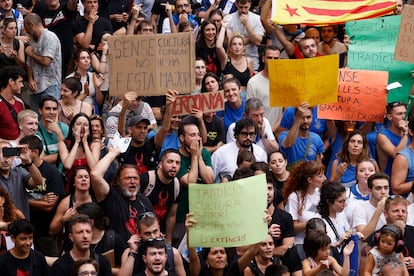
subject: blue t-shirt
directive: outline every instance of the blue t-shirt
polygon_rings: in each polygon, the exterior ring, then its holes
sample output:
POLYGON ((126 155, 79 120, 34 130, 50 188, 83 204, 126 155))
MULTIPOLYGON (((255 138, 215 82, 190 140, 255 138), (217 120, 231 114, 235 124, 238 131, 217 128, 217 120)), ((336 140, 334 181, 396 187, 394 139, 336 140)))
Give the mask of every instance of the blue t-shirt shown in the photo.
POLYGON ((284 131, 280 134, 279 139, 281 147, 280 149, 282 153, 284 153, 287 158, 288 163, 292 163, 296 162, 300 160, 304 157, 309 141, 311 138, 309 149, 307 154, 304 159, 304 161, 315 160, 317 155, 324 152, 324 145, 322 140, 319 135, 313 132, 309 131, 309 135, 307 138, 297 137, 297 138, 293 146, 289 148, 284 148, 282 145, 283 141, 287 138, 288 131, 284 131))
POLYGON ((239 120, 243 118, 244 111, 245 107, 245 101, 242 101, 242 102, 241 106, 237 109, 232 109, 228 103, 226 101, 224 111, 221 111, 217 113, 217 116, 222 117, 224 121, 225 127, 227 132, 228 127, 234 122, 236 122, 239 120))
MULTIPOLYGON (((327 128, 325 119, 318 119, 317 112, 317 107, 313 107, 315 108, 312 108, 312 122, 309 130, 313 132, 318 134, 321 137, 323 137, 325 132, 327 128)), ((295 108, 293 107, 288 107, 283 114, 280 125, 281 128, 290 129, 292 126, 294 122, 295 114, 295 108)))

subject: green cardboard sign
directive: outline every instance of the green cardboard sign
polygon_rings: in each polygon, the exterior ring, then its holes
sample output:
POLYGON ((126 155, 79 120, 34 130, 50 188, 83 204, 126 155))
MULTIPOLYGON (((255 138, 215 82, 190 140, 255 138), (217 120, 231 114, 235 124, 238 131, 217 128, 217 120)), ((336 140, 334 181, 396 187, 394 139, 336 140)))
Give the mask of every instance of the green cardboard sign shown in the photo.
MULTIPOLYGON (((346 33, 350 36, 351 40, 348 53, 348 67, 352 69, 360 69, 382 71, 388 71, 389 75, 388 84, 395 82, 400 82, 403 87, 390 90, 387 96, 387 102, 400 101, 407 102, 409 92, 413 82, 410 72, 414 69, 414 65, 409 63, 394 60, 394 53, 398 37, 399 27, 400 29, 401 16, 396 15, 365 20, 352 21, 346 23, 346 33)), ((375 82, 375 78, 371 81, 375 82)))
POLYGON ((267 187, 265 174, 254 176, 226 183, 209 185, 193 184, 189 184, 189 211, 194 214, 194 219, 197 223, 194 227, 190 227, 189 232, 189 246, 194 247, 198 246, 205 247, 233 247, 253 244, 266 239, 268 230, 267 224, 264 220, 267 203, 267 187))

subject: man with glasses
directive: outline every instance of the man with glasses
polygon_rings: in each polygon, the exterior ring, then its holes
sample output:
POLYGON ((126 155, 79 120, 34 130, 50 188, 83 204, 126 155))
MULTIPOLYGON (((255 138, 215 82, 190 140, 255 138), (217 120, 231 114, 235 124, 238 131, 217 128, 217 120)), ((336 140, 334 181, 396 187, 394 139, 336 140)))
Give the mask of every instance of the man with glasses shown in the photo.
MULTIPOLYGON (((147 212, 141 216, 138 225, 139 234, 132 235, 128 242, 129 247, 124 252, 122 256, 122 264, 118 275, 136 275, 137 273, 145 271, 146 265, 141 257, 145 253, 143 244, 147 241, 150 242, 156 240, 163 241, 159 223, 154 213, 147 212)), ((175 272, 176 275, 181 276, 186 276, 181 256, 177 249, 166 243, 166 250, 167 258, 165 268, 168 272, 175 272)))
POLYGON ((247 88, 247 99, 252 98, 257 98, 261 100, 265 107, 264 110, 264 115, 269 121, 272 127, 272 131, 274 132, 278 129, 283 113, 283 107, 270 107, 269 73, 269 69, 268 64, 269 60, 280 59, 280 49, 273 45, 266 46, 262 60, 264 64, 264 67, 262 71, 255 75, 248 81, 247 88))
POLYGON ((192 9, 189 0, 177 0, 175 3, 175 11, 176 12, 172 13, 172 5, 168 4, 165 5, 166 12, 169 17, 165 18, 162 24, 162 34, 174 33, 178 32, 176 28, 180 22, 188 21, 193 23, 195 32, 197 32, 198 27, 198 23, 195 18, 197 18, 191 13, 192 9))
POLYGON ((319 135, 309 130, 312 120, 312 110, 307 103, 302 103, 299 107, 295 109, 295 115, 293 124, 290 130, 282 132, 279 137, 281 152, 284 153, 288 161, 288 168, 292 169, 295 164, 306 161, 311 160, 321 161, 324 150, 324 145, 322 140, 319 135))
POLYGON ((405 103, 401 102, 393 102, 388 104, 386 110, 387 112, 386 117, 390 122, 389 127, 380 132, 377 136, 376 141, 377 157, 378 163, 380 170, 390 175, 391 175, 392 164, 398 152, 402 150, 409 145, 410 141, 408 130, 408 122, 404 118, 407 109, 405 103))
MULTIPOLYGON (((258 133, 255 138, 254 143, 259 146, 269 154, 279 149, 279 145, 275 139, 271 126, 268 120, 264 115, 264 105, 259 99, 255 98, 251 98, 246 101, 245 106, 244 117, 252 120, 256 124, 258 131, 258 133)), ((235 141, 234 130, 235 122, 229 126, 227 133, 227 143, 235 141)))
POLYGON ((237 167, 236 163, 238 154, 240 150, 247 150, 253 152, 257 162, 261 161, 267 163, 267 154, 263 149, 254 143, 258 130, 256 124, 250 119, 244 118, 236 122, 234 129, 234 133, 235 141, 226 144, 216 150, 212 156, 212 165, 214 170, 215 180, 216 183, 221 183, 224 178, 232 177, 237 167))

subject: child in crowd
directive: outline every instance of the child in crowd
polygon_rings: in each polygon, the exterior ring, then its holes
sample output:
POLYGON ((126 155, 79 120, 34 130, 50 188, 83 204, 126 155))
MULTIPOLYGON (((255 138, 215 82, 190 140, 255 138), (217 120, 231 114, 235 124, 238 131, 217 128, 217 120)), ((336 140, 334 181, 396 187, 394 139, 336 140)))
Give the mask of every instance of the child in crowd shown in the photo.
MULTIPOLYGON (((390 256, 394 256, 400 259, 404 263, 404 258, 401 252, 404 248, 403 237, 401 229, 397 225, 387 224, 389 225, 384 225, 376 235, 376 239, 377 245, 369 251, 368 255, 368 259, 364 271, 364 276, 379 275, 380 270, 381 266, 381 260, 386 257, 390 256)), ((406 266, 404 265, 404 275, 409 276, 408 271, 406 266)))
POLYGON ((331 241, 328 235, 322 232, 316 231, 310 233, 305 237, 304 244, 304 249, 307 257, 302 263, 302 271, 304 276, 316 276, 320 272, 326 269, 333 270, 337 275, 348 276, 350 271, 350 264, 349 257, 354 247, 354 243, 352 240, 344 247, 343 252, 343 256, 344 260, 342 268, 335 259, 330 254, 330 247, 331 241))

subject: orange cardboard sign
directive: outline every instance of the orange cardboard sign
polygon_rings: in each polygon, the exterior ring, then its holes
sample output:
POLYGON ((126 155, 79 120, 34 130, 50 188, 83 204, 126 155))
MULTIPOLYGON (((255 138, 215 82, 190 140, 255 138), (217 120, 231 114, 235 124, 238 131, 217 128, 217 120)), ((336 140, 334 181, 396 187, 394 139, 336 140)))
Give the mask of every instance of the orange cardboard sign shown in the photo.
POLYGON ((388 81, 388 72, 382 71, 352 70, 348 69, 340 69, 338 76, 338 102, 329 104, 324 104, 318 105, 318 118, 337 120, 362 121, 379 122, 384 119, 384 115, 386 103, 386 88, 388 81))

